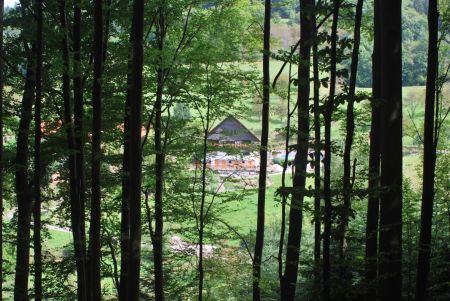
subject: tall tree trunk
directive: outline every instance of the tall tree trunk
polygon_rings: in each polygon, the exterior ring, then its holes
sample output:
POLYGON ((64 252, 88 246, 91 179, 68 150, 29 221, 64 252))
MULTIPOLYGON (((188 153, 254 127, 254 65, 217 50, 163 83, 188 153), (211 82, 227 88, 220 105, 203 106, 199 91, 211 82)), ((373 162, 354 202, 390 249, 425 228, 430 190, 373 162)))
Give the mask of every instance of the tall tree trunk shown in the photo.
POLYGON ((378 241, 379 208, 380 206, 380 140, 381 114, 380 110, 381 86, 381 71, 380 66, 381 54, 380 35, 381 25, 378 20, 379 16, 379 0, 374 0, 374 44, 372 70, 372 82, 371 120, 370 139, 369 161, 368 202, 367 211, 366 234, 365 265, 366 297, 366 301, 375 301, 377 298, 377 275, 378 241))
MULTIPOLYGON (((288 79, 289 77, 287 96, 287 110, 288 114, 287 118, 285 140, 285 155, 283 164, 282 181, 281 179, 282 190, 285 191, 287 186, 286 185, 286 172, 289 165, 289 145, 291 133, 291 122, 292 116, 295 112, 295 108, 291 111, 291 93, 292 71, 292 62, 289 62, 289 66, 288 79)), ((282 288, 283 284, 283 252, 285 239, 286 221, 286 207, 288 199, 288 195, 285 193, 282 194, 281 222, 280 237, 279 241, 278 254, 278 273, 280 288, 282 288)))
POLYGON ((267 168, 267 154, 269 130, 269 114, 270 92, 270 44, 271 0, 265 0, 264 31, 263 65, 263 81, 262 126, 260 153, 260 164, 258 190, 257 224, 255 245, 253 261, 253 301, 257 301, 261 300, 261 290, 260 286, 261 270, 261 265, 263 250, 264 238, 265 216, 265 207, 267 168))
POLYGON ((206 173, 207 163, 208 141, 207 139, 210 126, 210 120, 211 98, 212 96, 208 94, 206 118, 206 123, 204 123, 203 147, 202 176, 202 182, 201 201, 199 217, 199 247, 198 270, 199 274, 198 293, 198 301, 202 301, 203 299, 204 274, 203 259, 204 228, 205 215, 206 193, 206 173))
POLYGON ((28 161, 29 157, 28 150, 28 145, 30 125, 32 118, 32 108, 34 100, 34 83, 35 79, 34 68, 34 60, 31 53, 29 55, 26 74, 24 92, 22 100, 19 127, 17 137, 17 146, 15 164, 15 187, 17 199, 18 211, 17 241, 16 262, 14 293, 14 300, 18 301, 23 300, 28 300, 29 259, 30 247, 30 230, 32 199, 32 192, 29 187, 28 176, 28 161))
MULTIPOLYGON (((318 49, 318 40, 313 45, 313 69, 314 91, 313 99, 314 121, 315 144, 314 157, 314 293, 317 301, 320 297, 321 284, 320 273, 321 247, 321 155, 321 135, 320 112, 320 81, 318 49)), ((318 35, 318 30, 315 17, 314 19, 314 32, 316 39, 318 35)))
MULTIPOLYGON (((121 237, 120 241, 121 251, 121 261, 119 291, 119 301, 127 301, 128 291, 128 275, 130 236, 130 223, 129 200, 129 170, 130 148, 130 113, 132 92, 131 89, 133 88, 132 83, 132 56, 130 53, 129 57, 127 83, 127 93, 124 114, 124 146, 122 166, 122 188, 121 211, 121 237)), ((132 44, 132 38, 130 38, 130 44, 132 44)))
POLYGON ((154 138, 156 158, 155 159, 155 230, 152 242, 153 242, 154 267, 155 277, 155 300, 160 301, 164 300, 164 295, 163 260, 163 210, 164 166, 165 156, 162 144, 162 103, 165 75, 166 73, 164 68, 163 53, 165 46, 166 30, 165 1, 163 0, 160 4, 160 8, 158 24, 158 46, 160 53, 159 64, 157 72, 157 87, 156 100, 154 105, 155 115, 155 134, 154 138))
POLYGON ((380 255, 379 270, 380 296, 381 300, 401 300, 402 277, 401 273, 402 245, 402 50, 401 1, 380 1, 380 18, 376 21, 381 22, 381 98, 383 102, 382 106, 381 173, 381 186, 383 190, 380 203, 380 230, 379 249, 380 255))
MULTIPOLYGON (((84 102, 83 97, 83 86, 81 62, 81 0, 75 0, 73 4, 73 74, 74 107, 74 131, 76 155, 77 181, 80 207, 81 229, 83 248, 84 252, 86 252, 85 199, 85 189, 84 166, 84 150, 83 127, 84 102)), ((89 280, 87 283, 88 292, 91 292, 89 280)), ((91 275, 87 274, 88 280, 91 275)))
POLYGON ((427 81, 426 86, 424 138, 423 186, 421 212, 421 223, 419 245, 417 282, 416 283, 416 301, 427 300, 427 294, 430 266, 431 233, 433 210, 436 158, 436 153, 434 131, 436 83, 438 68, 438 5, 437 0, 429 0, 428 20, 429 28, 428 53, 427 81))
POLYGON ((352 53, 351 65, 346 117, 346 134, 343 158, 344 173, 343 178, 344 193, 343 204, 344 208, 343 209, 340 233, 340 245, 339 254, 341 262, 341 281, 345 282, 344 288, 342 291, 342 299, 347 299, 348 290, 351 285, 351 273, 349 276, 349 268, 347 254, 348 244, 347 240, 349 219, 352 208, 351 200, 352 194, 351 173, 352 169, 351 162, 351 150, 353 143, 355 126, 354 113, 354 101, 356 85, 359 54, 361 23, 362 17, 363 0, 358 0, 356 6, 354 32, 354 39, 352 53))
MULTIPOLYGON (((0 59, 0 138, 1 136, 0 143, 0 301, 4 300, 3 299, 3 61, 4 60, 0 59)), ((0 58, 3 54, 3 20, 4 0, 0 0, 0 58)))
POLYGON ((142 161, 141 138, 142 100, 142 83, 143 61, 143 38, 144 16, 144 0, 134 0, 133 7, 133 15, 131 36, 132 44, 132 54, 131 59, 132 71, 131 75, 132 79, 129 91, 130 95, 130 134, 129 139, 130 143, 129 164, 129 198, 130 242, 129 251, 128 284, 128 296, 127 300, 134 301, 139 300, 140 259, 141 247, 141 203, 142 161))
POLYGON ((313 27, 311 11, 314 7, 314 0, 300 0, 300 59, 298 67, 298 96, 297 100, 298 108, 298 123, 297 146, 295 159, 294 163, 295 169, 293 184, 291 206, 289 216, 289 230, 288 235, 284 276, 281 296, 283 301, 290 301, 294 300, 297 281, 301 239, 302 235, 303 209, 303 202, 305 194, 306 174, 306 169, 308 161, 309 131, 309 121, 310 65, 311 39, 313 36, 313 27))
POLYGON ((66 130, 69 154, 69 159, 68 161, 70 177, 69 181, 70 185, 71 226, 73 235, 77 273, 77 288, 78 300, 86 301, 88 296, 86 275, 87 275, 86 267, 85 242, 83 235, 84 231, 84 226, 81 211, 79 179, 77 164, 77 156, 73 122, 72 117, 70 87, 70 78, 69 74, 70 70, 68 34, 66 11, 66 4, 65 0, 60 0, 59 5, 59 9, 61 28, 64 33, 61 46, 63 59, 62 91, 64 104, 64 126, 66 130))
POLYGON ((37 22, 36 56, 36 74, 35 91, 36 95, 35 106, 35 114, 34 118, 35 128, 34 162, 34 209, 33 213, 34 217, 34 232, 33 236, 34 242, 34 264, 35 268, 34 279, 34 286, 35 300, 38 301, 42 300, 42 256, 41 233, 41 174, 42 170, 41 161, 41 113, 42 91, 42 62, 43 50, 42 46, 43 30, 43 5, 42 0, 35 0, 35 10, 37 22))
POLYGON ((330 257, 330 250, 332 215, 331 177, 331 126, 332 116, 334 109, 334 102, 336 86, 337 45, 337 29, 339 14, 340 0, 334 0, 333 9, 333 17, 331 33, 330 73, 330 87, 328 99, 326 105, 324 117, 325 139, 324 152, 325 150, 324 165, 324 198, 325 204, 323 250, 323 283, 324 287, 323 292, 323 299, 326 301, 330 300, 331 282, 330 257))
POLYGON ((101 274, 100 269, 101 247, 101 188, 100 175, 101 139, 101 119, 102 91, 103 49, 104 44, 103 31, 103 1, 99 0, 94 2, 94 22, 95 26, 94 43, 94 69, 92 97, 93 113, 92 148, 92 185, 91 214, 89 240, 89 259, 91 300, 101 300, 101 274))

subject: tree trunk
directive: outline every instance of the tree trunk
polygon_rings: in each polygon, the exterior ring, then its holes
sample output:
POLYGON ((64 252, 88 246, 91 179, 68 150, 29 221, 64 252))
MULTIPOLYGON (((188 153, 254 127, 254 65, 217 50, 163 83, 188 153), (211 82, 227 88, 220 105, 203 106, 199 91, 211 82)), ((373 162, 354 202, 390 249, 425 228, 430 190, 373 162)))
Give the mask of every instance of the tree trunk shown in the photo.
POLYGON ((383 102, 382 106, 381 163, 381 186, 383 190, 380 205, 380 230, 379 249, 380 255, 379 270, 380 296, 381 300, 401 300, 402 277, 401 273, 402 245, 402 52, 401 1, 380 1, 380 18, 377 22, 381 22, 381 98, 383 102))
POLYGON ((83 236, 84 230, 84 226, 81 211, 79 179, 77 164, 77 156, 74 129, 72 119, 69 70, 70 70, 68 37, 68 32, 66 14, 66 4, 65 0, 60 0, 59 8, 61 27, 63 32, 62 47, 63 63, 64 71, 62 77, 62 90, 64 105, 64 120, 63 124, 66 130, 69 154, 69 159, 68 161, 70 177, 69 181, 70 185, 71 226, 73 235, 77 273, 77 286, 78 300, 86 301, 88 296, 87 290, 86 269, 85 241, 83 236))
MULTIPOLYGON (((288 84, 287 105, 287 110, 288 114, 287 119, 285 141, 285 155, 283 165, 282 180, 282 190, 285 191, 287 186, 286 185, 286 173, 289 163, 289 144, 291 133, 291 122, 292 116, 295 112, 295 108, 291 111, 290 105, 291 99, 291 93, 292 71, 292 62, 289 62, 289 69, 288 76, 289 80, 288 84)), ((285 193, 282 194, 281 223, 280 236, 278 252, 278 276, 279 278, 280 290, 283 286, 283 252, 285 239, 286 221, 286 208, 288 197, 289 196, 285 193)))
POLYGON ((336 85, 337 45, 337 28, 339 15, 340 1, 338 0, 334 0, 333 11, 333 17, 331 35, 330 71, 330 85, 329 96, 326 105, 324 117, 325 139, 324 152, 325 150, 324 165, 324 198, 325 204, 323 250, 323 283, 324 287, 323 292, 323 299, 326 301, 330 300, 331 281, 330 260, 330 248, 332 216, 331 175, 331 124, 334 107, 334 102, 336 85))
POLYGON ((17 137, 17 146, 15 164, 15 187, 17 199, 18 211, 17 240, 16 263, 14 291, 14 300, 19 301, 24 300, 28 300, 29 258, 30 248, 30 229, 32 201, 32 192, 29 187, 28 176, 28 145, 30 125, 32 118, 32 108, 34 100, 34 84, 35 78, 32 54, 29 54, 25 82, 24 92, 22 102, 19 126, 17 137))
MULTIPOLYGON (((318 50, 318 42, 316 41, 313 45, 313 68, 314 90, 313 101, 314 99, 314 131, 315 135, 314 166, 314 291, 317 301, 320 296, 321 286, 320 271, 321 249, 321 172, 321 135, 320 112, 320 80, 318 50)), ((318 34, 318 30, 315 18, 314 19, 314 33, 316 38, 318 34)))
POLYGON ((133 16, 131 36, 132 44, 132 54, 131 59, 132 71, 131 75, 132 79, 129 91, 130 95, 130 134, 129 139, 130 143, 129 164, 129 203, 130 237, 128 277, 128 296, 127 300, 134 301, 139 300, 139 292, 141 240, 141 191, 142 161, 141 138, 142 100, 142 82, 143 60, 143 38, 144 16, 144 0, 134 0, 133 7, 133 16))
POLYGON ((372 70, 372 102, 370 139, 369 162, 369 171, 368 192, 369 190, 367 213, 365 263, 366 301, 375 301, 377 298, 377 272, 378 250, 378 226, 379 222, 380 190, 380 130, 381 114, 380 110, 381 86, 381 73, 380 64, 381 56, 380 33, 381 25, 378 21, 379 15, 379 0, 375 0, 374 5, 374 44, 372 70))
MULTIPOLYGON (((122 166, 122 188, 121 211, 121 237, 120 241, 121 249, 121 265, 120 272, 119 295, 119 301, 127 301, 128 291, 128 275, 130 236, 130 223, 129 200, 129 169, 130 147, 130 114, 132 90, 132 63, 131 56, 130 54, 128 65, 127 88, 127 93, 124 114, 124 148, 122 166)), ((130 44, 132 43, 132 39, 130 37, 130 44)))
POLYGON ((263 65, 263 88, 262 111, 262 126, 260 152, 260 164, 258 190, 257 221, 256 237, 253 261, 252 263, 253 269, 253 301, 257 301, 261 300, 261 290, 260 286, 261 272, 261 265, 263 250, 264 239, 265 209, 266 186, 267 170, 267 154, 269 130, 269 114, 270 92, 270 39, 271 5, 271 0, 265 0, 264 31, 263 65))
POLYGON ((351 150, 353 142, 355 126, 354 113, 354 101, 356 85, 359 54, 361 24, 362 16, 363 0, 358 0, 356 6, 354 32, 354 43, 352 53, 348 99, 346 117, 346 135, 343 158, 344 173, 343 178, 344 193, 343 204, 343 210, 340 233, 340 245, 339 254, 341 262, 341 281, 345 282, 342 292, 342 298, 343 300, 347 299, 347 295, 351 286, 351 275, 349 270, 347 254, 348 244, 347 240, 349 219, 352 208, 351 200, 352 194, 351 173, 352 169, 351 162, 351 150))
POLYGON ((207 163, 208 141, 208 134, 210 126, 211 95, 208 95, 207 106, 206 119, 206 123, 204 128, 203 144, 202 179, 202 185, 201 200, 199 218, 199 247, 198 270, 199 274, 198 293, 198 301, 203 301, 204 272, 203 261, 204 225, 205 215, 206 189, 206 173, 207 163))
POLYGON ((94 22, 95 30, 94 39, 94 69, 92 97, 93 113, 92 148, 92 185, 91 214, 89 240, 89 259, 91 300, 101 300, 101 273, 100 269, 101 247, 101 183, 100 178, 101 134, 102 85, 103 57, 103 47, 104 43, 103 34, 103 1, 95 1, 94 6, 94 22))
POLYGON ((33 236, 34 242, 34 264, 35 268, 34 279, 34 286, 35 300, 38 301, 42 300, 42 256, 41 233, 41 174, 42 170, 41 161, 41 113, 42 91, 42 62, 43 50, 42 46, 43 30, 43 5, 42 0, 36 0, 35 5, 37 24, 36 55, 36 74, 35 91, 36 95, 35 106, 35 114, 34 118, 35 128, 34 162, 34 179, 33 183, 34 189, 34 232, 33 236))
POLYGON ((306 170, 308 159, 309 133, 309 126, 310 58, 311 47, 310 43, 313 36, 313 27, 311 11, 314 6, 314 0, 300 0, 300 33, 301 37, 300 46, 300 61, 298 67, 298 96, 297 100, 298 108, 298 120, 297 149, 294 163, 295 169, 293 183, 291 206, 289 216, 289 228, 287 244, 285 267, 285 271, 283 279, 282 298, 283 301, 290 301, 294 300, 297 281, 301 239, 302 235, 303 207, 303 202, 305 194, 306 170))
POLYGON ((158 46, 160 53, 159 65, 157 72, 157 88, 156 99, 154 107, 155 113, 155 138, 154 136, 156 158, 155 159, 155 230, 153 240, 154 269, 155 275, 155 301, 164 301, 164 291, 163 287, 164 283, 163 274, 163 212, 164 166, 165 156, 162 145, 162 101, 165 76, 165 72, 163 58, 163 53, 165 46, 166 29, 165 8, 165 3, 164 0, 160 9, 158 24, 158 46))
POLYGON ((431 232, 433 212, 436 154, 434 131, 436 83, 438 68, 438 7, 437 0, 429 0, 428 20, 429 28, 428 55, 428 61, 426 91, 425 108, 424 143, 423 183, 421 214, 421 223, 419 245, 418 264, 417 268, 416 297, 417 301, 427 300, 427 292, 429 279, 430 263, 431 239, 431 232))
MULTIPOLYGON (((85 199, 85 189, 84 166, 84 152, 83 123, 84 105, 83 94, 84 90, 82 77, 81 58, 81 0, 75 0, 73 6, 74 17, 73 20, 73 81, 74 103, 74 134, 76 154, 77 181, 80 207, 81 229, 83 248, 84 252, 86 252, 85 199)), ((87 283, 87 289, 90 293, 90 280, 87 283)), ((89 280, 90 275, 87 273, 88 280, 89 280)))
MULTIPOLYGON (((3 299, 3 60, 0 59, 0 138, 1 136, 0 143, 0 301, 4 300, 3 299)), ((3 20, 4 0, 0 0, 0 56, 4 55, 3 54, 3 20)))

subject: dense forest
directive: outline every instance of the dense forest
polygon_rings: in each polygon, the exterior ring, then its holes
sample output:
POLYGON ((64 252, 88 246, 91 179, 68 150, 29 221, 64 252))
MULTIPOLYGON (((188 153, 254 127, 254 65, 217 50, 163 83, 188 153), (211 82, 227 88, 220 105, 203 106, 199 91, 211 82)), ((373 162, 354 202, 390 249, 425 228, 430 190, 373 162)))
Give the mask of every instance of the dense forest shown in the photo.
POLYGON ((0 293, 0 300, 57 300, 256 301, 333 300, 399 301, 450 300, 450 4, 444 0, 121 0, 0 0, 0 293))

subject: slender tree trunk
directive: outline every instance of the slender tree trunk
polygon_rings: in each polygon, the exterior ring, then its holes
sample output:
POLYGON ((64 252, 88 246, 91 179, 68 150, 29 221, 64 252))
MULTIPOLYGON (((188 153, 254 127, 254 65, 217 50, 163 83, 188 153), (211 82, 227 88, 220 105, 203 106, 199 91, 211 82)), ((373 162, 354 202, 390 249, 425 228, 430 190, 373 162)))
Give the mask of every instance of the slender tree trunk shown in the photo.
POLYGON ((68 32, 66 16, 66 4, 65 0, 60 0, 59 4, 61 28, 63 32, 62 46, 63 64, 64 69, 62 77, 62 89, 64 105, 64 126, 66 131, 69 153, 69 159, 68 161, 70 177, 69 181, 70 185, 71 224, 73 236, 77 271, 77 283, 78 299, 83 301, 88 300, 87 284, 86 275, 87 274, 86 267, 85 244, 83 234, 84 230, 82 229, 84 226, 82 220, 79 186, 79 177, 77 165, 77 156, 74 130, 71 110, 70 79, 69 73, 70 67, 68 37, 67 39, 68 32))
POLYGON ((332 116, 334 109, 334 102, 336 86, 337 44, 337 28, 339 15, 340 1, 338 0, 334 0, 333 9, 333 17, 331 33, 330 73, 330 85, 329 96, 326 105, 324 117, 325 139, 324 152, 325 150, 324 165, 324 198, 325 204, 323 250, 323 283, 324 287, 323 292, 323 299, 326 301, 330 300, 331 282, 330 257, 330 249, 332 216, 331 175, 331 126, 332 116))
MULTIPOLYGON (((130 228, 129 195, 129 169, 130 147, 130 112, 132 91, 130 90, 132 87, 132 73, 131 54, 129 57, 127 83, 127 93, 124 114, 124 148, 122 166, 122 189, 121 212, 121 261, 119 291, 119 301, 126 301, 128 294, 128 281, 127 283, 128 275, 129 254, 130 238, 130 228)), ((130 44, 132 43, 132 39, 130 39, 130 44)))
POLYGON ((35 10, 37 22, 36 56, 36 74, 35 91, 36 95, 35 106, 35 114, 34 118, 35 128, 34 162, 34 179, 33 183, 34 189, 34 232, 33 236, 34 242, 34 264, 35 268, 34 279, 34 288, 35 300, 38 301, 42 300, 42 256, 41 233, 41 174, 42 170, 41 161, 41 113, 42 91, 42 62, 43 50, 42 46, 43 30, 43 5, 42 0, 36 0, 35 5, 35 10))
POLYGON ((378 21, 379 15, 379 0, 374 0, 374 44, 372 70, 372 82, 371 124, 370 137, 369 164, 368 198, 366 232, 365 267, 366 294, 365 301, 375 301, 377 298, 377 275, 378 241, 379 208, 380 204, 380 140, 381 115, 380 108, 381 89, 380 49, 380 33, 381 25, 378 21))
POLYGON ((383 102, 382 106, 381 173, 381 185, 383 189, 380 204, 380 230, 379 249, 380 255, 379 270, 380 296, 381 300, 401 300, 402 277, 401 273, 402 267, 401 261, 402 257, 402 52, 401 1, 380 1, 381 42, 381 97, 383 102))
POLYGON ((352 171, 351 160, 351 150, 353 143, 355 126, 354 113, 354 101, 356 85, 359 54, 361 24, 362 16, 363 0, 358 0, 356 6, 354 32, 354 38, 351 63, 350 77, 346 118, 346 134, 343 158, 344 173, 343 178, 344 193, 343 204, 344 205, 341 224, 340 235, 340 245, 339 254, 341 262, 341 281, 346 282, 342 294, 342 298, 343 300, 347 299, 347 295, 351 286, 351 275, 349 269, 347 254, 348 244, 347 240, 349 219, 352 208, 352 192, 351 175, 352 171))
POLYGON ((210 126, 210 117, 211 99, 211 95, 208 95, 207 106, 206 119, 205 128, 204 126, 203 146, 202 177, 202 182, 201 203, 199 217, 199 247, 198 270, 199 274, 198 295, 198 301, 202 301, 203 299, 204 274, 203 259, 204 228, 205 211, 206 195, 206 173, 207 163, 208 141, 208 134, 210 126))
POLYGON ((431 232, 433 212, 434 191, 436 159, 436 153, 434 131, 434 122, 436 86, 436 82, 438 69, 438 21, 439 17, 437 0, 429 0, 428 20, 429 28, 428 55, 428 61, 426 91, 425 108, 424 143, 423 182, 421 217, 421 224, 419 244, 418 268, 416 287, 416 301, 427 300, 427 292, 429 279, 430 265, 431 237, 431 232))
POLYGON ((35 79, 34 68, 34 60, 31 53, 29 54, 22 105, 21 109, 19 127, 17 137, 17 145, 15 165, 15 188, 17 197, 18 213, 16 262, 14 293, 14 301, 28 300, 29 259, 30 247, 30 229, 32 201, 32 192, 29 187, 28 176, 28 161, 29 157, 28 150, 28 144, 30 128, 30 124, 32 119, 32 108, 34 100, 34 83, 35 79))
POLYGON ((91 215, 89 239, 89 259, 91 300, 101 300, 101 274, 100 269, 101 247, 101 183, 100 179, 101 137, 102 82, 103 60, 103 47, 104 43, 103 32, 103 2, 100 0, 94 2, 94 22, 95 26, 94 43, 94 71, 92 96, 93 114, 92 147, 92 187, 91 210, 91 215))
MULTIPOLYGON (((75 0, 73 6, 73 11, 74 15, 73 22, 73 80, 74 102, 74 131, 76 154, 77 181, 80 207, 81 229, 83 248, 84 252, 86 253, 85 200, 85 189, 84 166, 84 150, 83 127, 84 102, 83 97, 83 84, 81 62, 81 0, 75 0)), ((87 288, 88 292, 91 292, 89 279, 90 275, 87 273, 87 288)))
POLYGON ((260 286, 261 272, 261 265, 263 250, 264 238, 265 216, 266 179, 267 177, 267 154, 269 130, 269 114, 270 92, 270 38, 271 6, 271 0, 266 0, 265 3, 264 30, 264 35, 263 42, 264 46, 263 53, 263 83, 262 116, 262 127, 260 151, 260 164, 258 190, 258 197, 257 222, 256 237, 253 261, 253 301, 257 301, 261 300, 261 290, 260 286))
MULTIPOLYGON (((314 93, 313 97, 314 103, 314 131, 315 135, 314 168, 314 293, 317 301, 320 296, 321 285, 320 272, 321 248, 321 155, 321 135, 320 112, 320 81, 318 49, 318 42, 316 41, 313 45, 313 67, 314 89, 314 93)), ((314 19, 314 32, 316 39, 318 35, 318 30, 315 18, 314 19)))
POLYGON ((155 113, 155 138, 154 136, 156 157, 155 162, 155 230, 153 240, 154 267, 155 275, 155 301, 164 301, 164 291, 163 287, 164 283, 163 272, 163 192, 164 180, 163 176, 165 156, 162 144, 162 102, 164 85, 165 73, 163 58, 163 53, 165 46, 166 27, 165 10, 166 1, 162 0, 161 4, 158 23, 158 30, 159 34, 158 41, 158 46, 160 53, 160 59, 157 74, 157 88, 156 99, 154 107, 155 113))
MULTIPOLYGON (((0 301, 4 300, 3 299, 3 84, 3 61, 4 60, 0 59, 0 138, 1 136, 0 143, 0 301)), ((0 0, 0 58, 3 54, 3 20, 4 0, 0 0)))
POLYGON ((144 0, 134 0, 133 7, 133 22, 131 35, 132 45, 132 54, 131 59, 132 71, 131 75, 132 79, 131 83, 130 94, 130 134, 129 139, 130 143, 129 164, 129 204, 130 236, 128 277, 128 296, 127 300, 134 301, 139 300, 139 287, 141 256, 141 194, 142 158, 141 141, 142 97, 143 48, 144 7, 144 0))
POLYGON ((314 0, 301 0, 300 3, 300 59, 298 67, 298 97, 297 101, 298 107, 298 123, 297 146, 294 164, 295 168, 293 183, 291 206, 289 216, 289 230, 288 235, 284 276, 281 296, 283 301, 290 301, 294 300, 296 287, 299 262, 300 248, 302 233, 303 211, 303 202, 305 194, 306 174, 306 169, 308 161, 309 131, 309 121, 310 65, 311 39, 313 36, 313 26, 311 10, 314 8, 314 0))
MULTIPOLYGON (((292 69, 292 64, 293 63, 289 62, 289 74, 288 72, 289 80, 288 84, 287 105, 287 109, 288 113, 286 126, 285 147, 285 155, 283 164, 282 181, 282 190, 285 191, 287 186, 286 185, 286 173, 289 163, 289 144, 291 133, 291 118, 295 111, 295 109, 291 112, 290 104, 291 100, 291 91, 292 69)), ((286 221, 286 207, 288 199, 288 195, 285 193, 282 194, 281 223, 280 236, 278 252, 278 273, 280 288, 281 289, 283 285, 283 252, 285 239, 286 221)))

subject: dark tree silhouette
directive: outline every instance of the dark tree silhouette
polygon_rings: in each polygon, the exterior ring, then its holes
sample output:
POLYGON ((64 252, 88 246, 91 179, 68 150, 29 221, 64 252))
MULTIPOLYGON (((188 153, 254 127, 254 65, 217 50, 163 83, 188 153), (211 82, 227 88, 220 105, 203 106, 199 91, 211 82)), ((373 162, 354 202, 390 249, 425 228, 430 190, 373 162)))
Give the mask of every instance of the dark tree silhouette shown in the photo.
POLYGON ((93 87, 92 94, 93 116, 92 145, 92 183, 91 214, 89 240, 89 255, 88 259, 90 272, 90 277, 91 300, 101 300, 101 273, 100 268, 101 246, 101 185, 100 178, 101 140, 102 98, 102 90, 103 52, 104 40, 103 35, 104 31, 103 24, 103 1, 95 1, 94 6, 94 54, 93 87))
MULTIPOLYGON (((81 0, 74 0, 73 3, 72 41, 73 51, 73 62, 72 66, 73 70, 73 93, 74 97, 73 112, 74 125, 73 126, 76 155, 77 184, 80 208, 80 228, 82 239, 83 249, 85 253, 86 251, 85 198, 84 151, 83 126, 84 102, 83 94, 84 92, 84 88, 82 74, 81 49, 81 12, 82 4, 81 0)), ((89 273, 86 274, 87 280, 87 291, 91 292, 89 279, 90 275, 89 273)))
MULTIPOLYGON (((348 93, 346 119, 346 134, 343 158, 344 173, 343 178, 344 193, 343 208, 340 233, 340 245, 339 254, 341 262, 341 281, 345 281, 345 285, 344 288, 348 288, 351 281, 351 274, 349 274, 349 269, 347 261, 348 240, 347 242, 349 218, 350 218, 352 207, 351 199, 352 195, 352 188, 351 173, 352 169, 351 160, 351 150, 353 143, 355 127, 354 108, 356 84, 358 65, 360 41, 360 37, 362 14, 364 0, 358 0, 356 4, 353 47, 350 70, 350 79, 348 89, 348 93)), ((348 290, 344 289, 342 292, 342 299, 347 299, 348 290)))
MULTIPOLYGON (((129 90, 132 88, 131 59, 130 55, 128 66, 127 87, 127 91, 124 114, 124 151, 122 161, 122 187, 121 210, 121 240, 120 238, 121 253, 119 293, 119 301, 126 301, 128 294, 128 266, 130 239, 130 224, 129 217, 130 219, 129 206, 129 174, 130 142, 129 138, 130 136, 130 112, 132 92, 129 90)), ((132 41, 130 37, 130 45, 132 41)))
POLYGON ((321 110, 320 105, 320 79, 319 66, 318 43, 317 39, 318 35, 318 28, 316 18, 314 18, 314 33, 316 41, 313 45, 313 75, 314 83, 313 100, 314 122, 314 181, 314 287, 314 293, 316 296, 317 301, 320 296, 320 288, 321 284, 320 273, 321 247, 321 194, 322 196, 321 187, 321 147, 322 149, 321 140, 321 131, 320 114, 321 110))
MULTIPOLYGON (((121 210, 121 236, 120 243, 121 255, 120 272, 119 295, 119 301, 126 301, 128 296, 128 277, 130 245, 130 223, 129 200, 129 170, 130 148, 130 122, 131 98, 133 95, 132 87, 133 75, 132 71, 133 66, 132 53, 133 35, 130 35, 129 42, 130 43, 129 50, 127 82, 127 89, 124 114, 124 149, 122 161, 122 187, 121 210)), ((134 21, 131 26, 134 27, 134 21)))
POLYGON ((433 211, 434 193, 436 158, 436 141, 437 137, 434 136, 436 84, 438 68, 438 23, 439 17, 437 0, 429 0, 428 23, 429 36, 428 45, 428 60, 426 90, 425 107, 424 146, 423 175, 423 184, 421 214, 421 222, 417 271, 416 296, 417 301, 427 300, 427 292, 430 267, 431 234, 433 211))
POLYGON ((38 301, 42 300, 42 255, 41 232, 41 176, 42 171, 41 160, 41 113, 42 91, 42 71, 43 49, 42 45, 43 31, 43 5, 42 0, 35 0, 35 9, 37 24, 36 51, 36 65, 35 98, 35 109, 34 124, 35 128, 34 161, 34 177, 33 181, 34 193, 34 208, 33 212, 34 224, 34 232, 33 236, 34 244, 34 288, 35 300, 38 301))
POLYGON ((130 236, 128 276, 128 295, 127 300, 134 301, 139 300, 139 292, 141 240, 141 189, 142 161, 141 138, 142 100, 142 82, 143 60, 143 38, 144 16, 144 0, 134 0, 133 5, 133 12, 131 33, 130 38, 132 42, 131 69, 130 77, 133 79, 127 83, 132 83, 128 91, 130 95, 130 124, 129 135, 130 149, 128 161, 129 165, 129 206, 130 236))
POLYGON ((369 156, 368 206, 367 209, 366 234, 365 264, 366 300, 371 301, 376 300, 377 270, 378 244, 378 235, 379 213, 380 200, 379 196, 380 192, 380 129, 381 116, 380 114, 381 82, 381 76, 380 64, 381 54, 380 35, 381 25, 378 20, 380 11, 379 0, 374 0, 374 44, 372 70, 373 85, 372 90, 371 113, 370 145, 369 156))
POLYGON ((63 124, 66 130, 67 141, 68 145, 69 155, 68 163, 69 167, 69 172, 71 223, 74 245, 77 271, 77 288, 78 300, 86 301, 88 297, 87 284, 87 276, 85 248, 84 225, 82 215, 82 206, 80 198, 80 190, 77 152, 75 140, 74 128, 72 120, 72 114, 71 105, 72 101, 70 91, 70 75, 69 77, 70 65, 67 21, 66 10, 66 4, 65 0, 59 0, 59 13, 61 29, 63 33, 62 43, 61 45, 63 64, 62 89, 64 108, 64 117, 63 124))
POLYGON ((264 28, 264 35, 263 42, 264 46, 263 53, 263 88, 262 111, 262 126, 260 150, 260 165, 258 189, 258 196, 257 223, 255 247, 253 259, 253 301, 257 301, 261 300, 261 290, 260 286, 261 272, 261 264, 263 251, 264 239, 265 215, 266 184, 267 172, 267 153, 269 130, 269 114, 270 92, 270 33, 271 11, 271 0, 266 0, 265 3, 264 28))
POLYGON ((381 22, 380 42, 381 48, 381 70, 380 68, 382 109, 381 125, 382 129, 381 140, 381 182, 382 192, 380 202, 379 274, 379 280, 380 288, 379 292, 381 300, 401 300, 402 276, 401 272, 402 246, 402 45, 401 1, 380 1, 380 14, 376 22, 381 22))
POLYGON ((34 59, 30 49, 28 49, 28 59, 24 90, 22 101, 17 140, 17 146, 15 164, 15 187, 17 198, 18 214, 16 262, 14 292, 14 300, 19 301, 24 300, 28 300, 29 260, 30 248, 30 229, 32 201, 32 192, 29 186, 28 177, 28 166, 29 162, 28 146, 30 130, 30 125, 32 118, 32 108, 34 100, 34 83, 35 79, 34 68, 34 59))
POLYGON ((333 0, 333 17, 331 33, 330 72, 330 86, 328 99, 326 105, 324 116, 324 134, 325 138, 324 147, 325 156, 324 161, 324 199, 325 203, 324 222, 323 247, 323 299, 326 301, 330 300, 331 275, 330 266, 330 249, 332 214, 331 176, 331 123, 334 106, 334 102, 336 86, 337 45, 337 29, 341 0, 333 0))
POLYGON ((294 164, 295 169, 292 192, 291 206, 289 214, 289 227, 286 252, 285 271, 283 279, 283 286, 281 289, 281 299, 285 301, 290 301, 294 300, 297 281, 300 249, 302 233, 303 209, 303 202, 305 194, 306 174, 306 169, 308 161, 309 131, 309 121, 310 67, 311 41, 313 34, 312 11, 314 4, 314 0, 301 0, 300 5, 300 61, 298 65, 298 96, 297 100, 298 126, 296 153, 294 164))
POLYGON ((166 31, 166 1, 161 1, 159 9, 158 26, 158 47, 160 54, 157 70, 157 85, 156 100, 154 105, 155 117, 154 129, 155 133, 154 139, 156 156, 155 161, 155 229, 152 241, 153 245, 155 284, 155 301, 164 301, 163 255, 163 201, 164 179, 164 170, 165 156, 162 143, 162 103, 165 77, 166 73, 164 66, 163 52, 165 47, 166 31))

